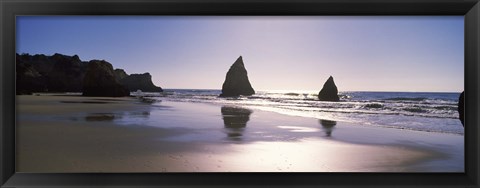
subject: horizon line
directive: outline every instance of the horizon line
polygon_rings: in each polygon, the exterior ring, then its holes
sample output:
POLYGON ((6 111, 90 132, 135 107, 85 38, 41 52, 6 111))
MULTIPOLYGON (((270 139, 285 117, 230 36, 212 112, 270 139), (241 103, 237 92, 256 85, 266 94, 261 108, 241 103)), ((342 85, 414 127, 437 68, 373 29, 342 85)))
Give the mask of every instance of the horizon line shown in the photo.
MULTIPOLYGON (((465 90, 459 91, 383 91, 377 90, 378 91, 359 90, 346 90, 344 91, 338 91, 338 93, 345 92, 393 92, 415 93, 460 93, 464 91, 465 90)), ((258 91, 293 91, 312 92, 317 92, 316 90, 309 90, 289 89, 263 89, 257 90, 253 89, 257 92, 258 91)), ((210 89, 200 88, 166 88, 162 87, 163 90, 217 90, 221 91, 222 89, 216 89, 208 88, 210 89)), ((321 90, 322 89, 318 89, 318 92, 321 90)))

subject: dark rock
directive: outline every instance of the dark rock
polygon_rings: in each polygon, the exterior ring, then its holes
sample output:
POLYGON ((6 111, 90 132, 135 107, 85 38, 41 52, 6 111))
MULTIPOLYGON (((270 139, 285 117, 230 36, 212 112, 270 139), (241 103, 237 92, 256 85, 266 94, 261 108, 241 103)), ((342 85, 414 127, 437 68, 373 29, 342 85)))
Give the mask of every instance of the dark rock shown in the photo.
POLYGON ((83 85, 83 81, 85 74, 87 63, 82 63, 77 55, 71 56, 67 56, 59 54, 55 54, 51 57, 53 64, 52 71, 48 74, 48 87, 49 91, 62 92, 81 92, 83 85))
POLYGON ((46 82, 45 80, 39 72, 35 70, 31 64, 26 64, 22 63, 22 64, 17 63, 16 66, 16 93, 17 95, 30 94, 35 91, 42 91, 46 89, 46 82))
POLYGON ((114 74, 113 66, 109 63, 105 61, 95 60, 91 60, 88 64, 84 79, 83 86, 83 96, 93 96, 114 97, 118 97, 129 96, 130 94, 129 90, 119 83, 115 77, 115 72, 114 74))
MULTIPOLYGON (((24 54, 16 54, 16 94, 30 94, 34 92, 83 92, 84 81, 85 75, 89 62, 81 61, 78 55, 70 56, 59 54, 57 53, 52 56, 48 56, 41 54, 34 55, 24 54)), ((132 78, 125 80, 126 84, 133 91, 139 90, 150 92, 155 92, 162 91, 162 89, 153 85, 150 74, 146 73, 146 74, 133 75, 132 78)), ((122 69, 116 69, 114 72, 114 77, 120 84, 120 80, 126 79, 129 75, 122 69)))
POLYGON ((319 100, 322 101, 339 101, 338 90, 335 84, 332 76, 330 76, 319 93, 318 96, 319 100))
MULTIPOLYGON (((153 84, 152 80, 152 76, 148 73, 143 73, 145 74, 132 74, 127 76, 122 79, 120 79, 120 83, 124 85, 129 91, 135 91, 140 90, 144 92, 161 92, 164 90, 160 87, 158 87, 153 84)), ((123 74, 119 76, 116 77, 120 78, 123 74)))
POLYGON ((242 58, 242 56, 240 56, 233 64, 230 68, 226 75, 226 77, 225 81, 222 86, 222 93, 219 97, 233 97, 242 95, 246 96, 251 95, 253 95, 255 92, 250 83, 248 77, 242 58))
POLYGON ((144 92, 163 92, 163 88, 155 86, 152 81, 152 77, 149 73, 139 74, 133 74, 129 75, 122 69, 115 69, 115 75, 116 79, 130 91, 135 91, 140 90, 144 92))
POLYGON ((87 62, 82 62, 77 55, 69 56, 59 54, 55 54, 52 56, 23 54, 21 55, 16 54, 17 93, 46 92, 81 92, 83 82, 83 78, 87 62))
POLYGON ((464 126, 464 92, 463 90, 459 97, 458 107, 459 117, 460 120, 463 126, 464 126))
POLYGON ((32 65, 34 69, 40 73, 41 75, 45 75, 50 73, 53 67, 53 61, 50 56, 48 56, 41 54, 32 55, 26 54, 18 55, 18 53, 16 56, 16 60, 18 64, 28 64, 32 65))
POLYGON ((114 70, 116 79, 119 81, 123 79, 129 75, 122 69, 116 69, 114 70))

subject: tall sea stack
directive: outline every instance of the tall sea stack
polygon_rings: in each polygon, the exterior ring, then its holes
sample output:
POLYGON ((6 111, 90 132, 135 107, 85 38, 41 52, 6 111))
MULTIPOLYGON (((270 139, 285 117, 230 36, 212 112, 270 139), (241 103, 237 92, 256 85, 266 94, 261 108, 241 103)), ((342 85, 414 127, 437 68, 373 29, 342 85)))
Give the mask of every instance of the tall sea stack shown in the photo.
POLYGON ((115 77, 115 72, 114 74, 113 66, 109 63, 105 61, 95 60, 91 60, 88 64, 84 79, 83 86, 83 95, 86 96, 116 97, 130 96, 129 90, 119 83, 115 77))
POLYGON ((332 76, 330 76, 319 93, 318 96, 319 100, 322 101, 339 101, 338 92, 338 90, 335 84, 332 76))
POLYGON ((222 94, 220 94, 220 97, 234 97, 242 95, 246 96, 251 95, 253 95, 255 92, 250 83, 247 74, 242 58, 242 56, 240 56, 233 64, 230 68, 226 75, 226 77, 225 81, 222 86, 222 94))

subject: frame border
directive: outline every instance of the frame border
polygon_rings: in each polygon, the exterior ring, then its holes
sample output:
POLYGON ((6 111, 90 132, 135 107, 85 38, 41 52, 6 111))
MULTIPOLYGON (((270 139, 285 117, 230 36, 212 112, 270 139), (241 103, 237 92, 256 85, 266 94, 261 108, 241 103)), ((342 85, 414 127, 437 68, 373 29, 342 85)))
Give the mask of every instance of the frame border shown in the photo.
POLYGON ((90 0, 0 0, 0 36, 1 40, 0 47, 0 88, 0 187, 51 187, 55 186, 66 187, 110 187, 114 186, 149 187, 247 187, 351 187, 355 186, 384 187, 479 187, 479 131, 478 126, 479 96, 480 32, 480 5, 479 0, 333 0, 231 0, 227 1, 217 0, 112 0, 95 1, 90 0), (464 15, 465 21, 465 88, 466 111, 465 128, 465 173, 170 173, 166 174, 156 173, 21 173, 15 173, 15 17, 21 15, 200 15, 306 15, 464 15))

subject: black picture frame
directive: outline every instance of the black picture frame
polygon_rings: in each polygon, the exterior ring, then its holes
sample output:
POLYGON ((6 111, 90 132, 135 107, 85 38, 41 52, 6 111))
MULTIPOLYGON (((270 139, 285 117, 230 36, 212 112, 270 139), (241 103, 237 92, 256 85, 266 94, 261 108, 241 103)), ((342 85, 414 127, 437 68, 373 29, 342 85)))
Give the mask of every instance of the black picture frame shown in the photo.
POLYGON ((479 100, 480 28, 480 4, 478 0, 274 0, 154 0, 62 0, 0 0, 1 39, 0 48, 1 65, 0 116, 0 187, 116 187, 120 186, 143 187, 332 187, 353 187, 357 186, 370 187, 479 187, 479 131, 478 126, 479 100), (465 125, 465 173, 169 173, 165 174, 147 173, 36 173, 15 173, 15 17, 20 15, 212 15, 374 15, 464 15, 465 21, 465 125))

